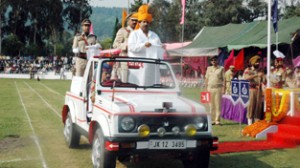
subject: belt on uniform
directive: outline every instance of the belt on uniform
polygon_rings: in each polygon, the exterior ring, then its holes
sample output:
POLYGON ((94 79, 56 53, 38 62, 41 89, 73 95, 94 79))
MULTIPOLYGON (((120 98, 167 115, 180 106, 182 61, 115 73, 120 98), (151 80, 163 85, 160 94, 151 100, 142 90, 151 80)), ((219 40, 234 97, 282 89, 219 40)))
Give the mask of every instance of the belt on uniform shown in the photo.
POLYGON ((76 57, 83 59, 87 59, 86 53, 81 53, 76 57))
POLYGON ((209 88, 222 88, 224 86, 221 84, 218 84, 214 85, 208 85, 209 88))

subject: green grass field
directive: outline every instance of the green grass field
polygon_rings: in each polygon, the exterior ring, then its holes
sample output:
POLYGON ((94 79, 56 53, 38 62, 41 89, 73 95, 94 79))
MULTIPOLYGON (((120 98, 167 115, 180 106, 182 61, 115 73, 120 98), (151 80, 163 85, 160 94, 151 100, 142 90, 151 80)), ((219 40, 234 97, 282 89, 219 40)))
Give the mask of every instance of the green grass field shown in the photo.
MULTIPOLYGON (((65 144, 63 134, 63 126, 60 115, 62 106, 64 102, 64 94, 70 87, 70 81, 56 80, 43 80, 39 82, 35 80, 0 79, 0 161, 0 168, 38 168, 42 167, 57 168, 79 168, 92 167, 91 158, 91 147, 83 137, 79 149, 68 149, 65 144)), ((239 167, 256 167, 263 168, 280 167, 295 168, 300 167, 300 148, 288 149, 251 152, 236 153, 216 155, 212 155, 210 163, 210 167, 220 167, 224 168, 239 167)), ((223 120, 223 126, 213 126, 214 135, 218 136, 220 141, 235 141, 256 140, 248 137, 241 137, 240 133, 241 131, 240 125, 231 121, 223 120)), ((163 160, 158 162, 143 162, 135 165, 118 163, 117 167, 179 167, 183 167, 179 161, 173 161, 163 160)), ((200 89, 183 89, 183 95, 198 102, 200 89)))

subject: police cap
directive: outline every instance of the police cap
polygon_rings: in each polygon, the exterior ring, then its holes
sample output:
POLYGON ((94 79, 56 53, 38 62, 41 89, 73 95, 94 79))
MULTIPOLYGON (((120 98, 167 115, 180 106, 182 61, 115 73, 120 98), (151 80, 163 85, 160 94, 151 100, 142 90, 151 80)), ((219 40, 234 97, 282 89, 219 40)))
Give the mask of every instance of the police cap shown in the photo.
POLYGON ((89 19, 85 19, 80 23, 83 25, 91 25, 91 21, 89 19))

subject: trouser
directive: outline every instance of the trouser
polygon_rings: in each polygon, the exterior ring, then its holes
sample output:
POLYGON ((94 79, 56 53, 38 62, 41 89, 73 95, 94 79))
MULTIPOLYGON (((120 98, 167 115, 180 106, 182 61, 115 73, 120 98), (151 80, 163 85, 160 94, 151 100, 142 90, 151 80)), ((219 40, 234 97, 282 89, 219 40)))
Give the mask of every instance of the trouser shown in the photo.
POLYGON ((219 87, 215 88, 208 88, 208 90, 210 93, 211 97, 210 108, 210 113, 213 121, 214 120, 216 122, 220 122, 221 107, 222 95, 222 87, 219 87))
POLYGON ((75 76, 82 76, 84 75, 85 67, 86 69, 87 60, 85 59, 80 58, 76 57, 75 67, 76 71, 75 76))
POLYGON ((250 89, 249 94, 249 103, 247 107, 247 117, 248 119, 252 119, 253 120, 254 118, 255 112, 257 109, 258 104, 259 106, 257 99, 257 89, 250 89))

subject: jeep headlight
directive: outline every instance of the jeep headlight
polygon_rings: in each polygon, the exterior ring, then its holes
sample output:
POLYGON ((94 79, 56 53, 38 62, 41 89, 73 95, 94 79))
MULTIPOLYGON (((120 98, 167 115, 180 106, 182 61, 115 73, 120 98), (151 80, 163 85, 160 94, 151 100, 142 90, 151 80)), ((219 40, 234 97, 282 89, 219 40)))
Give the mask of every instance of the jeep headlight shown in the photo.
POLYGON ((194 122, 196 126, 197 130, 202 131, 206 131, 207 129, 207 123, 208 125, 207 120, 205 117, 198 117, 196 118, 195 118, 194 122))
POLYGON ((150 127, 148 125, 144 124, 142 126, 141 124, 138 128, 138 132, 139 136, 144 138, 145 137, 149 136, 150 132, 150 127))
POLYGON ((121 129, 126 132, 130 132, 131 131, 135 128, 136 124, 134 118, 127 116, 122 118, 121 117, 120 123, 121 129))
POLYGON ((195 135, 196 135, 197 131, 197 129, 195 125, 193 124, 188 124, 190 125, 186 125, 184 129, 185 129, 185 131, 186 135, 191 137, 195 135))

